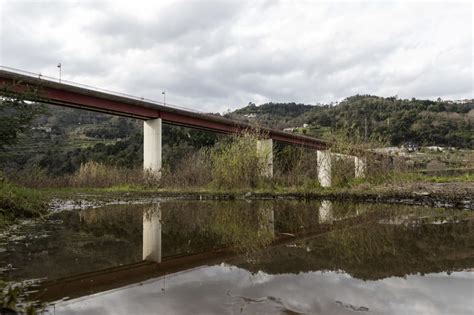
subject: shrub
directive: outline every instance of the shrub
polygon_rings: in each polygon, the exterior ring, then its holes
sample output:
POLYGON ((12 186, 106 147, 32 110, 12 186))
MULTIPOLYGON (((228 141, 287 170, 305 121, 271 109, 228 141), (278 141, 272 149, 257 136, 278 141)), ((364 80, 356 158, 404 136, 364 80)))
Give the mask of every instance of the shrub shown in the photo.
POLYGON ((211 172, 210 149, 205 148, 187 155, 179 161, 173 171, 166 167, 162 172, 162 177, 160 181, 160 184, 166 187, 202 187, 207 185, 211 182, 212 176, 211 172))
POLYGON ((247 132, 240 136, 233 137, 230 142, 213 149, 210 155, 211 160, 212 180, 213 185, 218 188, 230 189, 235 188, 256 188, 262 179, 261 174, 263 167, 260 162, 256 147, 258 138, 257 135, 247 132))

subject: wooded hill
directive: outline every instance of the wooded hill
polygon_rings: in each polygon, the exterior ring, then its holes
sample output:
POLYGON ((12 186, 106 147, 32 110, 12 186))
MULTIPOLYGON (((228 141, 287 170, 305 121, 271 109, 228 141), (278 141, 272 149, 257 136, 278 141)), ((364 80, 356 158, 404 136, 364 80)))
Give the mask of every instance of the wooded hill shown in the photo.
MULTIPOLYGON (((335 133, 343 132, 353 136, 379 138, 389 145, 400 145, 406 142, 412 142, 422 145, 433 145, 473 149, 474 100, 470 100, 464 104, 441 101, 419 100, 415 99, 404 100, 394 97, 386 98, 368 95, 357 95, 348 98, 338 104, 322 105, 310 105, 290 103, 268 103, 257 106, 251 103, 247 106, 225 115, 227 117, 278 129, 299 127, 294 130, 330 140, 335 133)), ((143 123, 137 120, 66 108, 47 106, 46 112, 35 121, 19 143, 0 153, 0 169, 8 172, 35 167, 43 169, 48 173, 59 175, 76 171, 82 163, 92 160, 121 167, 139 167, 142 162, 142 135, 143 123)), ((165 165, 173 168, 173 162, 198 148, 215 144, 222 136, 207 132, 165 125, 163 132, 163 156, 165 165)))
POLYGON ((386 98, 368 95, 357 95, 347 98, 338 104, 313 106, 291 103, 270 103, 257 106, 251 104, 227 115, 232 118, 280 128, 302 127, 304 123, 310 125, 306 128, 300 128, 299 131, 324 138, 330 138, 331 132, 340 131, 353 135, 372 137, 384 140, 387 144, 395 146, 401 145, 406 142, 412 142, 423 146, 433 145, 463 148, 474 148, 474 100, 466 101, 462 103, 413 99, 405 100, 394 97, 386 98))

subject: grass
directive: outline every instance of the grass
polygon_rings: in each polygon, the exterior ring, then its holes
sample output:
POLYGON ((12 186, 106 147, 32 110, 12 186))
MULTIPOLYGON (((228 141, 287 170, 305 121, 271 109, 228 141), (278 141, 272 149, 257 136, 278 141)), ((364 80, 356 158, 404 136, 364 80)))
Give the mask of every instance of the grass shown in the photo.
POLYGON ((423 176, 425 181, 436 183, 460 182, 474 182, 474 174, 463 174, 465 175, 449 176, 423 176))
POLYGON ((17 218, 27 218, 38 217, 47 212, 48 208, 48 199, 41 191, 34 189, 19 187, 6 181, 0 182, 0 228, 10 224, 17 218))
POLYGON ((359 185, 367 182, 373 185, 394 184, 402 184, 419 182, 430 183, 451 183, 456 182, 465 183, 474 182, 474 174, 469 173, 452 175, 441 175, 437 176, 429 175, 419 172, 399 171, 401 172, 390 172, 385 175, 379 175, 367 178, 367 180, 363 179, 354 179, 349 182, 349 187, 355 187, 359 185))

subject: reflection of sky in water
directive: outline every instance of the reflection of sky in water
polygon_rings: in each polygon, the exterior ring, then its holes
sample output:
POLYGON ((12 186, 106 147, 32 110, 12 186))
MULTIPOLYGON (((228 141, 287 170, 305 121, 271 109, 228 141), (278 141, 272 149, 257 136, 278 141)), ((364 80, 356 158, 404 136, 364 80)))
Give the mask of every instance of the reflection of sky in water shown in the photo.
POLYGON ((261 314, 269 313, 296 314, 300 313, 319 314, 474 314, 474 272, 456 272, 448 276, 446 273, 407 276, 406 279, 393 277, 375 281, 364 281, 355 279, 344 273, 328 272, 319 272, 271 275, 261 272, 252 275, 248 271, 235 267, 221 265, 217 266, 198 268, 157 279, 150 280, 142 284, 129 286, 107 292, 56 304, 55 314, 242 314, 261 314), (368 307, 367 311, 360 307, 368 307))

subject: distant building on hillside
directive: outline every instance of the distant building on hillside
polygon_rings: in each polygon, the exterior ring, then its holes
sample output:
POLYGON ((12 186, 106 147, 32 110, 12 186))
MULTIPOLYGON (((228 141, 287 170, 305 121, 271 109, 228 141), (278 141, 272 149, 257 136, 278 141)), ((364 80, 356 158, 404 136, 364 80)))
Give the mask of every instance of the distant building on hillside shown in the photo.
POLYGON ((254 113, 250 113, 252 114, 245 114, 244 117, 249 118, 256 118, 257 115, 254 113))
POLYGON ((35 130, 43 131, 47 133, 51 133, 52 131, 52 127, 48 126, 42 126, 38 127, 33 127, 30 129, 35 130))
POLYGON ((404 143, 402 147, 408 152, 414 152, 419 150, 419 148, 418 144, 417 144, 413 142, 408 142, 404 143))

